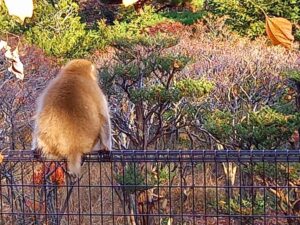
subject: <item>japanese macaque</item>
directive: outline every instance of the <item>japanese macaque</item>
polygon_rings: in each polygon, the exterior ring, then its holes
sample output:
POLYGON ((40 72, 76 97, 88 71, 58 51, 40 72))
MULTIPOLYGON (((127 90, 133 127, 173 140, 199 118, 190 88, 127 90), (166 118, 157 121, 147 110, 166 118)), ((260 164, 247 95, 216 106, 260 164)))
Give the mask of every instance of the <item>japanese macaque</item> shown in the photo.
POLYGON ((51 81, 39 97, 37 101, 37 106, 35 118, 35 123, 32 146, 34 150, 40 150, 46 158, 53 159, 61 159, 66 158, 68 162, 68 169, 71 174, 79 176, 81 167, 81 158, 84 153, 90 152, 99 146, 103 150, 110 151, 112 147, 111 132, 111 126, 108 103, 105 96, 97 83, 97 75, 95 67, 89 60, 77 59, 71 61, 63 67, 55 79, 51 81))

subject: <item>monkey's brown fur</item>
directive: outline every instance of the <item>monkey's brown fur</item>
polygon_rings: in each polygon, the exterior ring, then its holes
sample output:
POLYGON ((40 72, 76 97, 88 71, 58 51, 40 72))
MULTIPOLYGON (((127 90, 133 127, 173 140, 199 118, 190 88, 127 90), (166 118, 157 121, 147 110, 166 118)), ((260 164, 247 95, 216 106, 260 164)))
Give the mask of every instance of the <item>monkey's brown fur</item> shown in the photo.
POLYGON ((111 128, 108 104, 106 98, 97 83, 97 78, 95 66, 89 61, 81 59, 71 61, 63 68, 55 79, 50 82, 38 99, 33 137, 33 149, 40 149, 44 153, 46 157, 56 159, 66 158, 68 161, 68 168, 71 174, 80 175, 81 158, 82 154, 90 152, 95 146, 99 142, 105 150, 111 150, 111 128))

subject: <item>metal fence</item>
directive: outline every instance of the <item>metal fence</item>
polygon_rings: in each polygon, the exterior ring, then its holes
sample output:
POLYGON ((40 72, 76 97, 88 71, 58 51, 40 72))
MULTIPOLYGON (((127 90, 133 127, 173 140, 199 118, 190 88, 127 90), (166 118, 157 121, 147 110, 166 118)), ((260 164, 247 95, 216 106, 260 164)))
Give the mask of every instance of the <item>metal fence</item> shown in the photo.
POLYGON ((222 225, 255 224, 261 224, 272 225, 277 224, 300 225, 300 151, 295 150, 285 151, 280 150, 248 151, 140 151, 123 150, 125 151, 113 151, 110 155, 93 153, 84 157, 82 168, 82 176, 78 178, 71 177, 65 172, 66 162, 55 162, 35 160, 32 151, 18 151, 2 152, 4 159, 0 164, 0 225, 13 224, 62 224, 81 225, 85 224, 160 225, 205 225, 218 224, 222 225))

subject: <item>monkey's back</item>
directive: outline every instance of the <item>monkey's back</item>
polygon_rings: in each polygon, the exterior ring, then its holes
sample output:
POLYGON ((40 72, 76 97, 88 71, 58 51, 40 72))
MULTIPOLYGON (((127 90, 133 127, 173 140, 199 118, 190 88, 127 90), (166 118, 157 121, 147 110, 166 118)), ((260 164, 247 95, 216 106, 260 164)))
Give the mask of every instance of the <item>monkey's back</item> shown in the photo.
POLYGON ((85 153, 90 151, 95 144, 99 136, 99 130, 101 126, 101 110, 105 109, 101 100, 101 90, 96 82, 92 79, 86 76, 82 76, 79 74, 61 74, 50 83, 41 96, 39 101, 42 103, 37 111, 37 115, 36 124, 38 140, 38 147, 42 149, 44 153, 60 157, 66 157, 71 154, 76 152, 85 153))

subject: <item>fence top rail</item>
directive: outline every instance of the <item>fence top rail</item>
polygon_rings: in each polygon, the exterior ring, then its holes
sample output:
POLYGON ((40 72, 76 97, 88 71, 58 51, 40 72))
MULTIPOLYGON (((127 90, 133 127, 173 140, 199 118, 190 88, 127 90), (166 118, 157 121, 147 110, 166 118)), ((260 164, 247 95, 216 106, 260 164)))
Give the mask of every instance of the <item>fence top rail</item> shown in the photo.
MULTIPOLYGON (((228 150, 146 150, 148 151, 140 150, 114 150, 109 153, 103 152, 93 152, 84 156, 84 160, 88 162, 163 162, 245 162, 300 162, 300 150, 228 150)), ((10 151, 4 151, 0 152, 4 157, 4 162, 20 162, 18 161, 26 162, 39 161, 41 160, 48 161, 44 158, 36 159, 33 150, 12 150, 10 151)))

